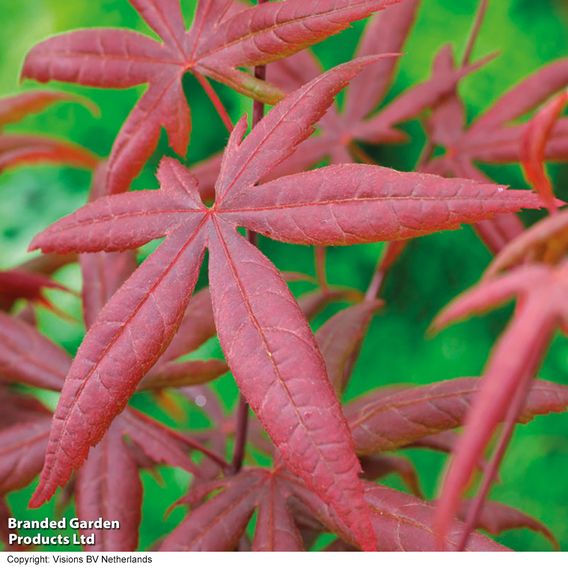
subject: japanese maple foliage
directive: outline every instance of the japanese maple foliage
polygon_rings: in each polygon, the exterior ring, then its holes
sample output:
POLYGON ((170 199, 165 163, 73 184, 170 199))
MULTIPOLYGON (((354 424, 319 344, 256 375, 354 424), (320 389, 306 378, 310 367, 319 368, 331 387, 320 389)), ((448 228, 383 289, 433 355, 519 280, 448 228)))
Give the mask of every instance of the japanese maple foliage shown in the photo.
POLYGON ((98 164, 98 158, 88 150, 77 145, 53 137, 28 134, 11 134, 3 132, 6 126, 19 121, 31 114, 40 112, 52 105, 59 102, 75 102, 86 104, 92 112, 96 112, 96 108, 88 101, 79 97, 53 91, 36 90, 0 99, 0 172, 11 168, 38 163, 46 163, 65 164, 82 168, 93 169, 98 164))
MULTIPOLYGON (((124 191, 154 151, 162 127, 167 131, 172 148, 180 155, 185 155, 191 131, 190 114, 182 87, 182 76, 188 72, 195 74, 218 106, 217 97, 207 81, 207 77, 226 84, 251 98, 275 104, 283 95, 277 87, 244 72, 239 68, 268 63, 290 55, 344 29, 351 23, 399 0, 347 0, 322 2, 318 0, 288 0, 283 3, 268 3, 251 8, 233 0, 203 0, 199 2, 192 27, 186 31, 178 0, 131 0, 132 4, 162 42, 132 31, 107 29, 82 30, 63 34, 36 45, 27 56, 21 76, 43 82, 55 80, 109 88, 125 88, 141 84, 149 84, 147 90, 128 118, 115 142, 110 158, 107 176, 109 193, 124 191)), ((224 120, 231 123, 222 109, 224 120)))
POLYGON ((303 244, 340 245, 410 237, 486 218, 497 212, 514 211, 540 204, 531 194, 463 180, 447 180, 422 174, 403 174, 376 166, 362 165, 331 166, 320 170, 288 176, 252 187, 309 135, 311 128, 333 102, 332 96, 365 66, 377 61, 373 57, 348 63, 320 76, 282 100, 241 142, 246 123, 240 120, 229 140, 217 182, 214 206, 208 209, 201 202, 195 177, 173 160, 164 160, 158 174, 162 189, 99 199, 45 231, 31 245, 46 252, 109 252, 139 247, 153 238, 169 236, 160 248, 114 296, 91 329, 68 375, 42 478, 32 503, 41 504, 84 458, 88 446, 98 442, 109 422, 122 408, 142 377, 171 340, 192 292, 205 246, 210 252, 209 270, 212 299, 218 335, 229 365, 240 388, 291 467, 327 499, 367 547, 373 539, 361 519, 366 517, 356 459, 313 336, 283 281, 259 251, 233 230, 239 225, 282 241, 303 244), (317 413, 302 398, 310 391, 319 401, 317 413), (301 368, 291 364, 291 353, 301 353, 301 368), (64 448, 65 439, 73 431, 74 448, 64 448), (276 405, 282 410, 278 417, 265 409, 276 405), (270 294, 272 305, 266 303, 265 294, 270 294), (94 407, 87 402, 97 399, 94 407))
MULTIPOLYGON (((563 160, 568 153, 568 133, 562 111, 566 104, 567 60, 556 61, 525 79, 468 126, 459 83, 494 57, 469 61, 488 3, 482 0, 462 61, 456 64, 451 46, 439 49, 429 78, 380 107, 392 84, 400 54, 421 6, 420 0, 285 0, 249 6, 233 0, 200 0, 188 31, 178 0, 130 0, 158 40, 124 28, 78 30, 50 38, 31 48, 21 75, 42 82, 54 80, 104 88, 125 88, 143 84, 148 87, 119 131, 107 161, 75 145, 41 136, 0 135, 0 168, 43 160, 67 163, 94 170, 89 203, 38 233, 29 247, 45 255, 0 274, 0 522, 10 514, 5 497, 41 477, 28 506, 38 508, 62 488, 60 503, 72 500, 81 519, 119 519, 120 531, 97 531, 94 550, 136 550, 143 500, 141 471, 166 465, 189 473, 187 492, 174 504, 189 508, 183 522, 153 545, 159 550, 309 550, 322 532, 336 535, 328 550, 504 550, 477 529, 493 534, 526 527, 557 543, 549 529, 527 513, 487 499, 515 425, 568 407, 568 387, 535 378, 556 331, 568 331, 568 221, 545 170, 544 159, 563 160), (382 287, 410 239, 457 228, 473 223, 496 257, 480 284, 453 302, 433 323, 435 329, 517 298, 516 312, 496 345, 482 377, 463 377, 420 386, 393 383, 346 402, 345 393, 369 328, 384 306, 382 287), (175 158, 162 157, 157 172, 158 189, 127 191, 156 148, 163 127, 174 151, 183 158, 190 140, 191 119, 181 80, 186 72, 196 76, 230 132, 224 151, 189 170, 175 158), (62 316, 49 291, 75 292, 52 277, 60 267, 79 263, 85 336, 74 357, 39 331, 31 306, 43 305, 62 316), (326 247, 387 242, 366 291, 329 285, 326 274, 326 247), (418 116, 428 139, 415 172, 401 172, 376 164, 362 145, 401 143, 407 139, 399 125, 418 116), (368 17, 355 58, 324 72, 309 47, 368 17), (413 462, 398 450, 421 447, 452 455, 438 501, 426 500, 413 462), (265 239, 315 248, 315 279, 300 272, 281 272, 262 251, 265 239), (477 162, 520 162, 534 191, 505 188, 482 174, 477 162), (244 115, 234 126, 209 78, 254 100, 251 126, 244 115), (228 414, 211 384, 230 371, 241 395, 235 411, 228 414), (167 426, 135 408, 140 391, 170 416, 176 426, 167 426), (184 421, 188 400, 205 414, 210 426, 187 432, 184 421), (548 207, 550 217, 525 230, 517 212, 548 207), (310 321, 334 300, 347 303, 315 331, 310 321), (200 348, 217 337, 225 360, 201 357, 200 348), (397 474, 411 495, 382 485, 382 478, 397 474), (483 478, 477 494, 465 501, 464 492, 475 473, 483 478), (42 389, 61 393, 54 411, 42 402, 42 389), (288 286, 298 281, 316 287, 297 299, 288 286), (136 252, 157 239, 158 247, 140 264, 136 252), (515 121, 550 99, 525 125, 515 121), (500 429, 495 450, 487 459, 485 450, 500 429), (346 88, 343 106, 335 99, 346 88)), ((0 101, 0 127, 57 102, 83 99, 48 91, 32 91, 0 101)), ((372 381, 379 367, 365 370, 372 381)))

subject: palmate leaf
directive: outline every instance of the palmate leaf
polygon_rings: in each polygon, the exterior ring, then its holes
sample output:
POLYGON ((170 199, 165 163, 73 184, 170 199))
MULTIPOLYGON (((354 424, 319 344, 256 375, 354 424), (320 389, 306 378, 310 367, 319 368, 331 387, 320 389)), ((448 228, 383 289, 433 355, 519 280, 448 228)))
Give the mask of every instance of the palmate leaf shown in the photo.
POLYGON ((200 474, 197 465, 189 456, 190 450, 201 449, 199 444, 141 413, 129 407, 114 420, 101 442, 92 450, 83 466, 79 469, 76 484, 76 500, 77 512, 81 519, 94 520, 100 517, 115 519, 120 522, 120 530, 97 531, 96 544, 86 548, 97 551, 136 550, 138 543, 138 534, 141 517, 142 495, 142 486, 139 473, 140 468, 161 464, 178 467, 196 476, 200 474))
MULTIPOLYGON (((190 457, 191 451, 198 450, 207 457, 216 458, 196 440, 169 428, 129 407, 116 417, 100 444, 90 453, 86 463, 79 469, 75 484, 65 487, 69 495, 75 493, 77 510, 80 517, 87 520, 108 516, 120 522, 120 530, 98 532, 94 550, 133 550, 137 548, 142 492, 138 470, 160 464, 178 467, 196 476, 201 475, 201 471, 190 457)), ((4 387, 0 399, 0 495, 25 487, 37 476, 43 465, 52 422, 51 412, 32 397, 15 393, 4 387)), ((11 382, 16 381, 41 388, 60 389, 71 362, 69 356, 27 324, 4 314, 2 326, 9 340, 0 352, 0 367, 3 371, 2 379, 11 382)), ((102 253, 79 255, 84 281, 84 304, 87 327, 112 294, 133 270, 134 255, 130 253, 102 253)), ((179 340, 173 355, 184 355, 184 344, 190 352, 192 344, 179 340)), ((199 303, 192 315, 203 311, 203 302, 199 303)), ((205 458, 200 467, 212 461, 205 458)), ((208 294, 200 295, 208 301, 208 294)))
POLYGON ((535 264, 522 266, 499 278, 483 282, 456 300, 439 315, 434 324, 436 329, 467 316, 489 310, 514 297, 519 299, 514 317, 494 348, 482 381, 466 420, 464 433, 455 451, 442 488, 436 520, 440 537, 445 536, 449 521, 458 510, 460 498, 472 474, 473 470, 500 422, 516 418, 509 415, 509 409, 514 409, 516 401, 524 397, 545 355, 556 328, 567 329, 568 264, 565 262, 556 267, 535 264))
MULTIPOLYGON (((272 171, 270 177, 276 178, 308 169, 327 159, 334 163, 343 163, 369 160, 365 155, 362 160, 357 141, 374 144, 406 141, 406 136, 397 126, 420 115, 423 111, 438 104, 452 92, 462 78, 484 64, 487 59, 462 69, 446 68, 436 69, 430 79, 407 90, 385 106, 374 112, 383 100, 392 82, 398 61, 398 56, 410 32, 420 5, 420 0, 405 0, 399 4, 372 17, 366 27, 355 56, 381 56, 375 65, 369 66, 355 79, 346 90, 345 111, 341 112, 333 105, 320 121, 318 135, 307 140, 286 160, 272 171)), ((270 65, 267 70, 269 80, 288 93, 300 87, 321 74, 321 66, 314 54, 307 50, 270 65)), ((200 190, 204 199, 212 199, 213 188, 220 163, 220 155, 214 156, 196 165, 194 173, 200 182, 200 190)))
POLYGON ((136 247, 156 238, 167 236, 160 248, 135 272, 105 306, 86 337, 68 375, 58 409, 41 483, 31 503, 37 507, 81 464, 90 447, 101 438, 113 417, 122 410, 144 375, 165 350, 179 326, 195 283, 205 248, 209 248, 210 291, 217 330, 228 363, 239 386, 281 452, 289 468, 320 494, 352 531, 362 548, 373 548, 374 541, 357 473, 359 469, 348 430, 328 378, 325 366, 307 322, 281 276, 270 262, 235 231, 239 225, 289 243, 338 245, 417 236, 490 217, 495 213, 540 205, 537 197, 528 192, 508 191, 500 187, 419 174, 404 174, 373 166, 347 165, 324 168, 315 176, 308 172, 254 186, 294 151, 333 102, 333 96, 364 67, 377 61, 368 57, 337 67, 286 97, 241 141, 246 125, 242 120, 234 129, 222 162, 213 208, 207 209, 201 202, 195 178, 177 162, 165 158, 158 172, 161 189, 101 198, 60 221, 35 238, 31 248, 61 252, 109 252, 136 247))
MULTIPOLYGON (((332 163, 354 161, 359 157, 352 144, 355 139, 374 144, 405 141, 406 135, 397 129, 397 125, 416 117, 425 110, 438 104, 455 89, 459 81, 466 75, 477 69, 484 61, 460 70, 451 68, 435 69, 431 79, 415 86, 400 95, 384 107, 375 112, 376 107, 382 102, 392 82, 398 61, 397 55, 401 50, 411 30, 420 5, 420 0, 406 0, 382 13, 376 15, 368 22, 355 56, 383 56, 381 60, 366 69, 355 79, 346 91, 345 112, 341 114, 333 107, 321 121, 321 134, 313 141, 308 141, 283 166, 287 171, 279 171, 280 174, 301 171, 330 156, 332 163)), ((268 75, 270 79, 274 76, 277 84, 289 93, 320 73, 318 61, 307 53, 302 53, 292 58, 278 62, 269 68, 268 75)))
POLYGON ((35 46, 27 55, 21 77, 35 79, 41 82, 56 80, 97 87, 124 88, 147 83, 148 88, 127 119, 114 143, 107 173, 108 192, 115 193, 126 190, 156 147, 162 126, 166 131, 172 148, 180 155, 185 155, 190 135, 190 113, 182 87, 182 77, 187 72, 195 74, 201 81, 208 77, 226 84, 244 94, 270 104, 277 102, 283 94, 279 89, 244 72, 240 68, 268 63, 289 56, 346 28, 350 24, 399 0, 289 0, 264 4, 246 9, 231 0, 199 0, 193 26, 186 32, 179 2, 175 0, 130 0, 133 6, 160 38, 161 42, 133 31, 114 29, 95 29, 70 32, 46 40, 35 46))
MULTIPOLYGON (((445 170, 453 175, 463 176, 466 169, 479 173, 470 176, 478 180, 481 172, 474 166, 474 162, 499 163, 515 163, 520 161, 520 146, 522 125, 511 123, 539 105, 565 86, 568 81, 568 59, 560 59, 540 69, 505 93, 496 103, 474 121, 472 125, 466 128, 463 104, 456 94, 437 108, 429 122, 429 134, 434 143, 445 147, 447 154, 434 160, 435 168, 445 170)), ((568 146, 565 142, 565 120, 561 120, 553 133, 551 144, 547 146, 546 159, 566 159, 568 146)), ((454 66, 454 62, 450 60, 445 65, 454 66)))
MULTIPOLYGON (((424 165, 422 170, 446 176, 466 177, 480 181, 489 181, 478 167, 476 162, 501 163, 517 163, 522 159, 520 155, 523 125, 513 123, 564 86, 568 80, 568 60, 560 59, 540 69, 504 94, 495 104, 468 126, 466 120, 464 104, 456 92, 444 99, 435 109, 427 123, 427 129, 431 143, 444 147, 446 151, 444 155, 435 158, 424 165)), ((496 254, 524 231, 524 225, 516 215, 500 215, 491 220, 478 223, 475 227, 478 233, 491 252, 496 254)), ((567 121, 560 121, 546 150, 547 159, 565 159, 568 154, 567 121)), ((451 54, 446 58, 441 51, 436 61, 448 73, 457 68, 451 54)))
MULTIPOLYGON (((357 546, 350 531, 336 518, 332 510, 300 480, 281 468, 273 469, 247 469, 235 476, 197 486, 182 502, 191 505, 191 509, 184 521, 165 538, 160 547, 160 551, 224 551, 235 550, 255 510, 258 514, 252 547, 253 551, 302 551, 307 543, 302 539, 303 527, 311 525, 317 533, 324 531, 336 532, 350 546, 357 546), (216 492, 209 500, 206 495, 216 492)), ((431 527, 435 507, 419 499, 388 488, 365 482, 365 498, 371 510, 373 526, 379 551, 422 550, 435 550, 435 537, 431 527)), ((497 551, 506 549, 481 535, 475 533, 467 550, 497 551)), ((452 524, 453 539, 457 542, 463 525, 457 521, 452 524)))

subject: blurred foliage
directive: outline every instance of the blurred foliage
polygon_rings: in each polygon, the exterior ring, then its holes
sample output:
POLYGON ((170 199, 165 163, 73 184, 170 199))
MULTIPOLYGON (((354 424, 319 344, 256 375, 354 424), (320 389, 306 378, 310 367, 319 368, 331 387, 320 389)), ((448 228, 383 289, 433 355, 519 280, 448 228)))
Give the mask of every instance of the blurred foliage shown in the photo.
MULTIPOLYGON (((385 291, 386 307, 375 320, 367 338, 348 393, 348 398, 380 385, 395 383, 425 383, 481 373, 492 345, 511 312, 511 307, 455 326, 432 338, 424 334, 434 315, 456 295, 476 282, 491 257, 469 227, 461 231, 434 235, 412 242, 390 275, 385 291)), ((493 2, 473 56, 481 56, 497 50, 502 55, 473 76, 467 78, 460 87, 471 119, 488 106, 505 90, 541 66, 568 53, 568 4, 562 0, 502 0, 493 2)), ((501 472, 501 482, 493 491, 494 498, 521 509, 545 522, 558 537, 564 550, 568 549, 568 485, 564 482, 568 466, 568 415, 540 418, 517 431, 501 472)), ((125 27, 150 33, 127 0, 26 0, 18 2, 0 0, 0 8, 7 23, 0 37, 0 96, 37 86, 30 82, 19 87, 18 74, 25 53, 38 41, 50 35, 75 28, 101 26, 125 27)), ((36 167, 3 174, 0 180, 0 267, 7 268, 27 258, 26 249, 32 235, 85 201, 90 179, 87 173, 66 168, 36 167)), ((92 116, 77 104, 61 104, 14 127, 13 131, 49 133, 80 143, 102 156, 107 155, 117 132, 137 98, 139 89, 101 90, 53 84, 48 87, 87 94, 101 108, 101 119, 92 116)), ((432 58, 441 45, 450 41, 460 55, 477 5, 477 0, 424 0, 417 24, 406 47, 392 95, 429 76, 432 58)), ((188 476, 176 471, 162 470, 162 481, 144 473, 145 495, 140 547, 148 548, 177 524, 183 515, 179 509, 164 521, 165 510, 183 493, 188 476)), ((193 108, 193 132, 187 164, 192 163, 223 147, 228 135, 199 86, 190 77, 184 84, 193 108)), ((330 249, 328 263, 330 282, 365 289, 383 244, 330 249)), ((82 339, 78 299, 59 293, 55 300, 78 321, 65 321, 41 310, 40 329, 73 353, 82 339)), ((418 122, 405 126, 414 141, 404 146, 375 149, 374 154, 383 165, 411 170, 425 140, 418 122)), ((260 240, 261 249, 282 269, 313 272, 312 253, 309 249, 260 240)), ((327 68, 350 58, 361 30, 361 23, 315 48, 327 68)), ((426 495, 434 496, 445 457, 421 449, 406 452, 418 466, 426 495)), ((554 343, 540 375, 544 378, 568 384, 568 343, 559 337, 554 343)), ((499 540, 517 550, 549 549, 544 539, 527 531, 514 531, 499 540)), ((53 501, 36 512, 25 509, 31 488, 12 495, 9 500, 18 518, 41 518, 54 513, 53 501)), ((162 153, 171 153, 163 136, 158 150, 136 182, 135 187, 155 187, 154 170, 162 153)), ((234 119, 250 110, 251 102, 220 86, 219 91, 234 119)), ((501 183, 527 187, 517 167, 497 167, 487 171, 501 183)), ((228 409, 233 405, 237 392, 231 377, 224 377, 216 385, 228 409)), ((561 196, 568 198, 568 168, 556 166, 552 169, 561 196)), ((76 267, 67 267, 56 278, 79 290, 80 276, 76 267)), ((204 421, 186 404, 188 426, 203 426, 204 421)), ((134 404, 151 412, 156 406, 140 395, 134 404)), ((334 306, 317 319, 317 326, 341 306, 334 306)), ((182 0, 187 15, 192 14, 194 2, 182 0)), ((212 354, 221 354, 214 341, 205 348, 212 354)), ((397 479, 387 479, 394 487, 400 487, 397 479)))

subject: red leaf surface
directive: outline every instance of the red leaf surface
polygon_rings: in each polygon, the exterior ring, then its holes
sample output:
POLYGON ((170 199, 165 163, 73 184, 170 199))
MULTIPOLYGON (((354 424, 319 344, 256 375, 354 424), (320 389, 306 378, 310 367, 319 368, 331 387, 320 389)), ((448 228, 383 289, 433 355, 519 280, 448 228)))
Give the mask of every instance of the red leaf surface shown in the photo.
POLYGON ((187 72, 222 82, 244 94, 271 104, 276 102, 283 96, 279 89, 244 72, 238 68, 274 61, 290 55, 346 28, 350 22, 360 19, 398 0, 363 0, 351 1, 288 0, 284 3, 270 3, 242 10, 231 6, 231 2, 200 0, 193 27, 186 33, 179 2, 175 0, 135 0, 134 6, 163 43, 129 30, 95 29, 74 31, 50 38, 35 46, 27 55, 21 76, 44 82, 55 80, 107 88, 124 88, 147 83, 148 88, 125 122, 116 140, 110 157, 106 183, 109 194, 126 190, 156 147, 162 126, 166 131, 173 149, 179 154, 185 154, 190 136, 190 113, 182 88, 182 76, 187 72))
POLYGON ((9 382, 20 382, 41 388, 56 390, 60 389, 71 364, 71 360, 68 354, 45 337, 29 324, 0 312, 0 381, 9 382))
POLYGON ((456 229, 463 223, 469 223, 492 217, 496 213, 518 210, 523 207, 539 207, 539 197, 526 191, 507 190, 498 186, 481 184, 468 180, 449 180, 421 173, 402 173, 377 166, 358 164, 327 166, 313 171, 287 176, 262 185, 242 199, 232 199, 226 206, 225 217, 273 239, 300 244, 341 245, 411 238, 439 230, 456 229))
POLYGON ((99 158, 87 149, 77 145, 45 136, 34 135, 0 134, 0 172, 23 165, 32 165, 38 163, 47 163, 64 164, 79 168, 94 169, 97 165, 99 158))
POLYGON ((561 112, 568 102, 568 91, 564 91, 549 102, 529 121, 525 128, 521 144, 521 158, 524 171, 529 182, 542 196, 551 211, 555 211, 557 207, 555 200, 551 182, 546 173, 544 165, 546 147, 556 122, 561 112))
POLYGON ((545 219, 528 228, 525 232, 508 244, 493 261, 486 271, 485 276, 490 279, 500 272, 521 263, 523 259, 529 259, 534 262, 543 262, 547 263, 559 261, 568 249, 568 210, 564 210, 556 215, 545 219))
MULTIPOLYGON (((411 445, 427 436, 456 428, 462 425, 481 384, 480 380, 475 378, 463 378, 435 383, 422 387, 406 388, 384 392, 378 391, 354 400, 345 406, 345 413, 350 426, 358 454, 367 455, 411 445)), ((564 411, 568 405, 568 388, 544 381, 537 381, 532 386, 523 412, 518 419, 525 423, 537 415, 564 411)))
POLYGON ((50 430, 51 418, 48 414, 19 422, 0 430, 0 495, 4 495, 9 492, 27 486, 41 470, 43 463, 50 430))
POLYGON ((348 379, 347 374, 352 358, 357 354, 372 318, 382 305, 382 301, 364 301, 339 312, 327 321, 316 333, 316 339, 325 362, 329 378, 337 393, 342 393, 348 379))
POLYGON ((244 395, 292 470, 309 484, 317 485, 318 491, 351 527, 357 527, 358 540, 365 546, 373 547, 364 523, 365 512, 357 476, 360 468, 352 450, 346 425, 341 416, 341 410, 325 372, 325 366, 306 321, 283 280, 270 263, 260 252, 227 226, 219 223, 209 236, 210 256, 210 285, 220 341, 236 381, 244 395), (272 305, 266 302, 267 295, 273 299, 272 305), (273 408, 280 408, 278 416, 273 413, 273 408), (277 301, 278 311, 271 308, 277 301))
POLYGON ((359 468, 348 431, 309 326, 282 278, 268 260, 234 231, 238 224, 292 242, 344 244, 421 234, 490 216, 494 211, 508 211, 537 204, 536 196, 461 180, 448 180, 420 174, 404 174, 373 166, 346 166, 341 176, 337 167, 322 169, 318 183, 309 173, 286 177, 254 187, 306 137, 342 87, 375 58, 367 58, 342 65, 313 80, 280 103, 241 141, 246 125, 242 120, 232 132, 222 163, 214 206, 207 210, 199 199, 195 178, 173 160, 164 160, 158 174, 163 189, 100 198, 52 226, 34 240, 31 246, 48 251, 113 251, 137 247, 152 239, 167 235, 161 247, 139 268, 106 305, 91 328, 68 375, 58 408, 41 483, 31 503, 38 506, 83 460, 89 445, 96 443, 142 379, 167 346, 179 326, 195 282, 205 245, 210 249, 209 274, 216 326, 229 366, 245 396, 282 453, 289 469, 299 474, 312 489, 316 490, 355 535, 362 548, 371 549, 375 544, 357 475, 359 468), (275 416, 273 407, 285 408, 285 415, 275 416), (289 211, 298 208, 304 217, 289 211), (66 448, 72 438, 73 449, 66 448))
POLYGON ((7 124, 18 122, 22 119, 31 114, 41 112, 53 104, 60 102, 74 102, 82 104, 86 107, 95 115, 98 111, 91 101, 82 97, 67 93, 52 91, 40 90, 36 90, 5 97, 0 100, 0 130, 4 128, 7 124))
MULTIPOLYGON (((556 539, 549 529, 542 523, 534 518, 519 510, 497 502, 489 501, 484 504, 484 506, 475 528, 484 530, 493 535, 498 535, 509 530, 526 528, 539 533, 549 540, 555 549, 559 550, 559 545, 556 539)), ((464 521, 467 516, 468 510, 472 502, 465 499, 457 516, 464 521)))
POLYGON ((244 472, 237 476, 227 480, 221 493, 194 511, 172 532, 165 538, 160 547, 161 551, 227 551, 234 550, 256 506, 258 497, 258 486, 265 472, 254 471, 244 472))
POLYGON ((517 295, 520 299, 514 317, 494 348, 478 392, 466 420, 464 433, 451 462, 443 486, 437 512, 437 529, 442 539, 446 535, 448 523, 458 509, 460 498, 477 464, 499 423, 505 419, 517 396, 521 396, 537 372, 556 327, 566 323, 565 299, 568 293, 568 265, 564 263, 553 269, 540 264, 523 266, 500 278, 484 282, 459 298, 442 313, 434 324, 437 328, 468 315, 482 312, 498 305, 517 295), (515 358, 510 357, 512 352, 516 353, 515 358))
MULTIPOLYGON (((379 551, 433 551, 437 549, 436 535, 432 527, 435 511, 435 506, 411 495, 365 481, 365 498, 372 511, 373 527, 377 537, 379 551)), ((345 542, 354 545, 352 537, 318 498, 293 479, 287 478, 291 492, 301 505, 304 512, 310 514, 322 523, 330 530, 337 533, 345 542)), ((501 551, 508 550, 482 535, 474 533, 466 550, 473 551, 501 551)), ((449 538, 450 548, 456 548, 464 526, 461 522, 453 521, 449 538)))
POLYGON ((142 487, 139 477, 137 464, 124 441, 120 419, 114 422, 99 445, 91 451, 88 458, 78 474, 76 485, 76 501, 77 513, 81 520, 96 520, 100 518, 119 521, 121 527, 112 530, 90 529, 84 533, 95 533, 95 544, 86 546, 87 550, 100 551, 127 551, 136 550, 138 542, 138 529, 141 517, 142 487))
POLYGON ((73 468, 78 467, 85 458, 89 447, 100 440, 113 417, 122 410, 141 379, 165 349, 179 326, 197 278, 197 270, 204 251, 203 233, 190 224, 189 229, 176 232, 126 282, 101 311, 80 348, 67 377, 56 412, 41 482, 31 504, 37 506, 61 484, 67 480, 73 468))
POLYGON ((45 307, 49 308, 53 307, 44 294, 44 289, 53 289, 65 291, 70 290, 61 284, 42 274, 38 274, 19 268, 10 270, 0 271, 0 308, 8 312, 18 299, 24 299, 31 302, 37 302, 45 307))
MULTIPOLYGON (((437 551, 437 541, 432 527, 434 518, 435 508, 432 504, 427 503, 409 495, 385 487, 367 484, 366 497, 374 513, 373 518, 375 530, 379 538, 383 536, 379 545, 382 551, 437 551)), ((502 551, 506 549, 500 545, 481 535, 473 533, 466 550, 471 551, 502 551)), ((463 530, 463 524, 453 520, 448 536, 448 548, 451 550, 456 547, 463 530)))

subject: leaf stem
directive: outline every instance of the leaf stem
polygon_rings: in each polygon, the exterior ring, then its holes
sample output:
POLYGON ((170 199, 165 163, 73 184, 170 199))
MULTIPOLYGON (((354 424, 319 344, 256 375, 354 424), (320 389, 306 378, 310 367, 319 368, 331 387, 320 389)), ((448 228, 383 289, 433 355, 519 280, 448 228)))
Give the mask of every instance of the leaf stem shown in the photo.
MULTIPOLYGON (((475 528, 487 496, 490 490, 510 441, 517 421, 525 405, 531 384, 539 369, 553 335, 553 329, 550 324, 544 328, 536 322, 532 322, 534 326, 532 333, 535 341, 531 343, 531 347, 523 358, 524 367, 522 377, 516 387, 504 419, 503 429, 489 463, 484 472, 481 486, 468 512, 464 529, 458 544, 458 550, 465 550, 470 534, 475 528)), ((519 326, 526 326, 527 321, 526 314, 528 310, 525 304, 525 312, 520 311, 515 314, 519 326)))
POLYGON ((462 552, 466 548, 470 535, 476 526, 489 492, 498 472, 501 463, 513 433, 518 418, 526 401, 531 380, 529 379, 517 392, 513 400, 513 404, 507 415, 503 429, 498 440, 497 445, 485 470, 480 488, 471 505, 467 513, 464 530, 460 538, 457 550, 462 552))
POLYGON ((229 133, 233 130, 233 123, 223 103, 214 89, 209 82, 206 77, 194 71, 194 75, 206 93, 229 133))
MULTIPOLYGON (((237 411, 237 419, 234 451, 232 465, 232 472, 237 473, 242 467, 244 459, 248 428, 249 405, 241 393, 237 411)), ((252 124, 252 129, 263 119, 265 107, 263 103, 255 100, 253 103, 252 124)), ((266 65, 262 65, 254 67, 254 75, 256 79, 264 80, 266 76, 266 65)), ((246 234, 250 243, 257 246, 257 236, 255 232, 247 230, 246 234)), ((268 0, 257 0, 259 5, 264 3, 268 0)))
POLYGON ((421 171, 425 165, 429 163, 434 153, 435 148, 435 144, 428 138, 426 143, 422 150, 416 165, 416 171, 421 171))
POLYGON ((378 262, 372 278, 365 294, 365 300, 367 301, 377 299, 380 295, 383 289, 386 278, 391 268, 407 246, 409 240, 402 240, 398 241, 392 241, 388 242, 385 249, 378 262))
POLYGON ((469 64, 473 50, 486 14, 489 2, 488 0, 480 0, 477 12, 464 52, 461 63, 462 68, 469 64))
POLYGON ((364 164, 377 165, 377 162, 360 146, 354 142, 349 143, 349 149, 353 155, 357 159, 364 164))
POLYGON ((243 464, 248 430, 248 423, 249 405, 241 393, 239 400, 237 409, 235 443, 232 463, 230 471, 234 474, 238 473, 241 469, 243 464))
MULTIPOLYGON (((480 0, 476 16, 469 35, 460 65, 461 69, 465 68, 470 62, 472 53, 479 35, 489 3, 489 0, 480 0)), ((435 147, 429 137, 423 149, 416 166, 416 170, 419 171, 423 169, 426 164, 430 161, 434 153, 435 147)), ((453 93, 455 96, 456 90, 455 88, 453 93)), ((452 94, 447 97, 450 98, 452 94)))
POLYGON ((327 280, 326 259, 327 247, 323 246, 314 246, 314 255, 315 265, 316 279, 319 285, 322 290, 326 290, 329 288, 327 280))

